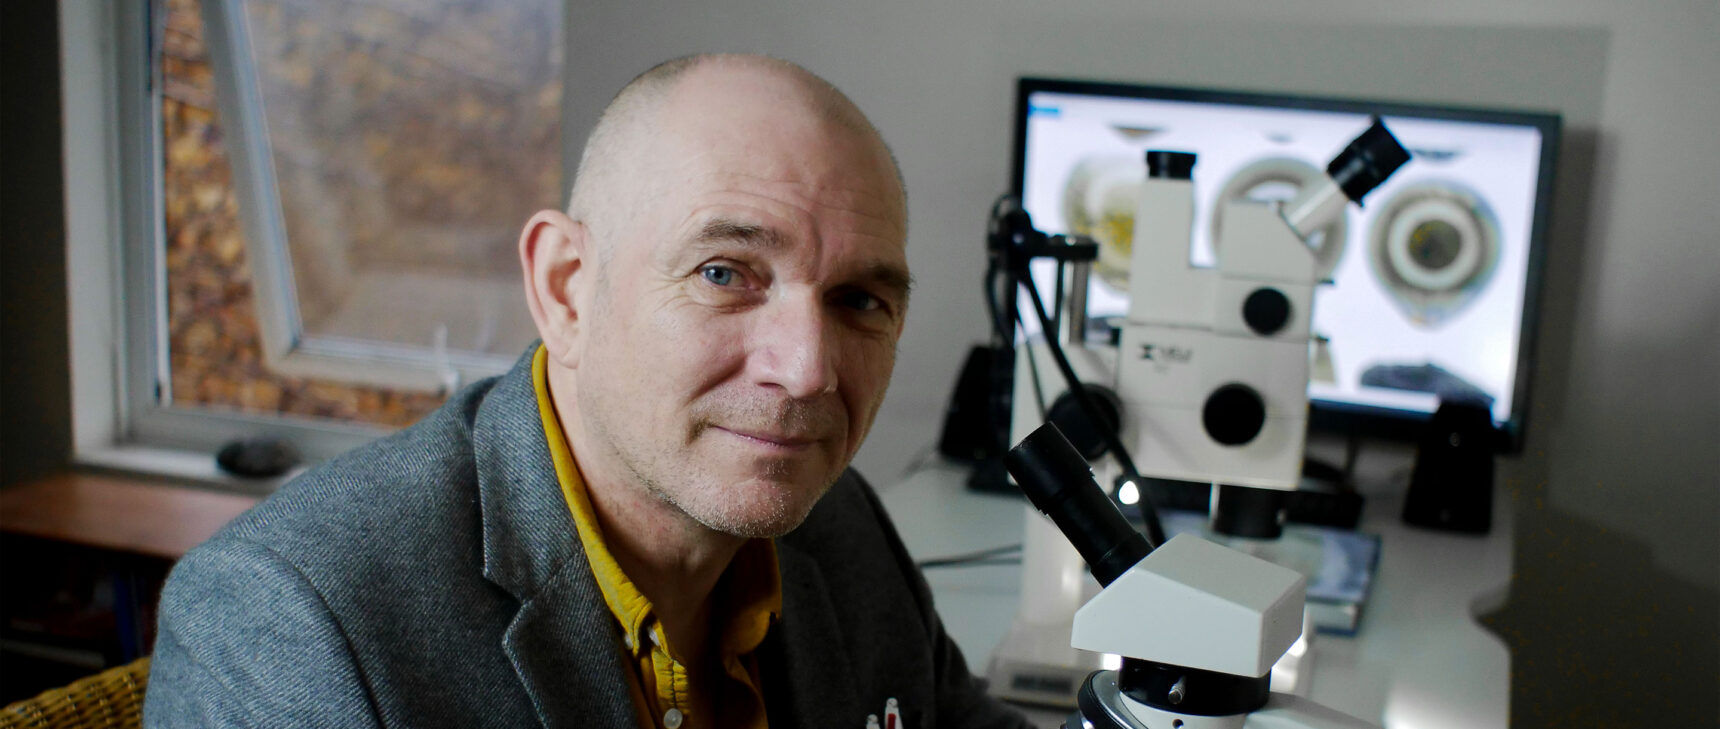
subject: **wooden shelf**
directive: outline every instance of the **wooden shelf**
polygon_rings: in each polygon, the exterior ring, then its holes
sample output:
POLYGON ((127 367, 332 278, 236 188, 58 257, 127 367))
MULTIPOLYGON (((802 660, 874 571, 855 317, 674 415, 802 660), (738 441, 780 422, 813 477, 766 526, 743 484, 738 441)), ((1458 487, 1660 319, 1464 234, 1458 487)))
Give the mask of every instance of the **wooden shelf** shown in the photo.
POLYGON ((228 522, 258 502, 260 497, 218 492, 121 476, 81 473, 65 473, 0 489, 0 527, 5 533, 57 540, 69 543, 174 560, 207 539, 228 522))

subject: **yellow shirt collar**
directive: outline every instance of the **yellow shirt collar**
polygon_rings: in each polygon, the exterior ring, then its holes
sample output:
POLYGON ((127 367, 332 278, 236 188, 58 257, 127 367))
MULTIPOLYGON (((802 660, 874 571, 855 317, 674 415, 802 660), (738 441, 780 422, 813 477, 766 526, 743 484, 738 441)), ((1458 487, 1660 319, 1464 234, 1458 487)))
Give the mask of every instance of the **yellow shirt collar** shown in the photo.
MULTIPOLYGON (((548 391, 547 351, 541 344, 534 357, 533 376, 539 409, 560 488, 569 507, 593 575, 630 648, 636 653, 656 641, 665 641, 656 625, 651 604, 620 568, 606 544, 548 391), (646 631, 659 631, 655 636, 646 631)), ((782 597, 778 562, 774 541, 755 538, 740 548, 718 588, 724 592, 718 606, 727 613, 717 621, 719 639, 715 643, 720 661, 726 665, 736 657, 752 652, 763 641, 772 620, 780 617, 782 597)))

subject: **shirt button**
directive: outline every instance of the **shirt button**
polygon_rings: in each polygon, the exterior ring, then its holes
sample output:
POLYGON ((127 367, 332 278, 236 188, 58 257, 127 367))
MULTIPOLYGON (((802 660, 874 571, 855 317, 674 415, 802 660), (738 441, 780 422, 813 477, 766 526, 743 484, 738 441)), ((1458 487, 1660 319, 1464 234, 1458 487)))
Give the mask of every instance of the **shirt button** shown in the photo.
POLYGON ((664 724, 667 729, 679 729, 683 722, 684 717, 681 711, 675 708, 669 708, 664 715, 664 724))

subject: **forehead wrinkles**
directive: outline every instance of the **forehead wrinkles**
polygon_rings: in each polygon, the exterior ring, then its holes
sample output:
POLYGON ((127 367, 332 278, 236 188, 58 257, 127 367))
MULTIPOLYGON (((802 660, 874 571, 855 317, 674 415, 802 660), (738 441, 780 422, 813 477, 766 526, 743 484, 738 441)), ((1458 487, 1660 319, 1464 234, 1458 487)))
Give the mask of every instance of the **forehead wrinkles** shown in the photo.
POLYGON ((688 211, 679 228, 664 240, 664 255, 674 256, 674 241, 699 241, 720 248, 719 240, 741 242, 759 251, 789 254, 775 259, 777 264, 789 267, 816 281, 843 281, 857 268, 883 267, 905 269, 904 243, 898 221, 866 207, 807 201, 798 198, 738 192, 708 196, 703 204, 688 211))
POLYGON ((812 213, 821 223, 838 229, 861 231, 881 237, 897 239, 902 238, 902 212, 893 191, 887 185, 869 184, 862 180, 863 176, 835 169, 799 178, 780 179, 734 172, 731 181, 737 194, 745 196, 750 189, 773 201, 812 213))
POLYGON ((658 184, 641 201, 656 206, 655 224, 676 227, 661 233, 675 235, 694 232, 712 217, 765 217, 744 222, 792 228, 781 232, 801 237, 858 236, 886 241, 899 248, 905 240, 905 217, 893 179, 820 153, 818 147, 799 151, 780 144, 757 148, 714 145, 701 148, 663 149, 652 168, 658 184), (741 211, 754 210, 753 216, 741 211))

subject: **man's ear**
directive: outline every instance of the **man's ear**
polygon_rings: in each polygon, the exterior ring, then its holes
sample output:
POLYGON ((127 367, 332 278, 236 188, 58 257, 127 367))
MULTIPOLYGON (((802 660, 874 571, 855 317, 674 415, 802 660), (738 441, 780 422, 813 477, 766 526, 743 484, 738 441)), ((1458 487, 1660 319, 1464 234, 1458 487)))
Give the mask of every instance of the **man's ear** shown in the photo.
POLYGON ((551 360, 571 369, 577 365, 577 341, 581 331, 581 287, 592 279, 594 259, 587 227, 558 210, 541 210, 529 219, 521 234, 519 250, 528 307, 551 360))

